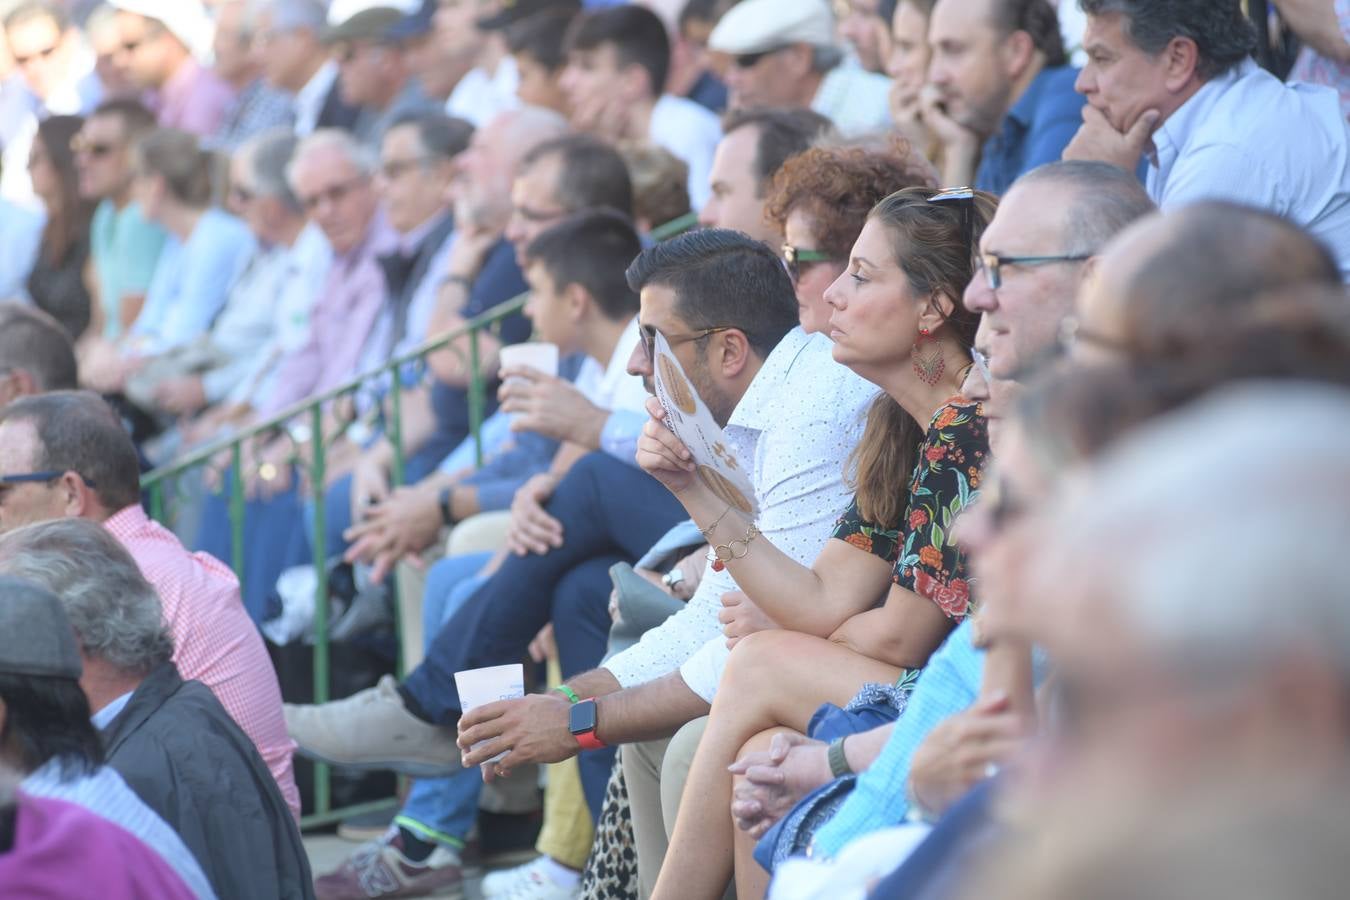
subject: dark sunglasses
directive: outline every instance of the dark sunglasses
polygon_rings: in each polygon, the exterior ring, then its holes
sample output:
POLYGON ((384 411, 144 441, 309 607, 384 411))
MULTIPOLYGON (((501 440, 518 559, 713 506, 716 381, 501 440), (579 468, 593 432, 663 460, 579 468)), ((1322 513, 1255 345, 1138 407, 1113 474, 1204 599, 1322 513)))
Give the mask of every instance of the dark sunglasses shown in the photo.
POLYGON ((25 56, 14 55, 13 58, 15 63, 20 67, 25 67, 36 60, 50 58, 59 48, 59 43, 40 50, 33 54, 25 56))
POLYGON ((119 149, 118 145, 106 143, 99 143, 90 141, 77 136, 72 140, 70 145, 72 153, 79 155, 88 155, 96 158, 103 157, 119 149))
POLYGON ((780 52, 787 48, 783 47, 780 47, 758 52, 734 55, 732 59, 736 67, 742 69, 747 69, 755 67, 760 61, 769 56, 780 52))
POLYGON ((781 248, 783 264, 794 286, 799 282, 802 268, 806 265, 830 261, 835 258, 830 254, 824 251, 798 248, 786 243, 781 248))

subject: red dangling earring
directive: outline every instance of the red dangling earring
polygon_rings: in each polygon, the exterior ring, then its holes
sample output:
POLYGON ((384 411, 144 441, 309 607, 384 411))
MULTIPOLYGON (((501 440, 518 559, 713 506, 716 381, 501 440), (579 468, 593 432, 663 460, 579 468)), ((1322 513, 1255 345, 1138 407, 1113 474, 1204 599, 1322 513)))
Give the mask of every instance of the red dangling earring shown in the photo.
POLYGON ((930 386, 936 385, 945 371, 945 359, 940 342, 932 337, 929 328, 921 328, 918 340, 913 344, 911 352, 913 369, 917 377, 930 386))

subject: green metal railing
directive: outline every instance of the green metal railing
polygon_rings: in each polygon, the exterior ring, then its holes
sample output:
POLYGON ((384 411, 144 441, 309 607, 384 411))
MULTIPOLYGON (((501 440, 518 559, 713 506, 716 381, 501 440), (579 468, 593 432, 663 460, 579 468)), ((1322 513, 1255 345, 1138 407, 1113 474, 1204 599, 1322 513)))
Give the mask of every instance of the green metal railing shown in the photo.
MULTIPOLYGON (((355 397, 376 385, 387 384, 388 391, 367 415, 382 419, 383 431, 392 445, 391 483, 398 486, 404 482, 403 394, 407 389, 400 374, 410 366, 420 368, 419 381, 426 381, 425 357, 436 352, 454 353, 467 371, 469 424, 479 464, 483 455, 481 428, 485 416, 487 379, 482 372, 482 335, 498 329, 504 319, 522 309, 527 298, 522 294, 334 388, 298 402, 272 416, 191 451, 174 462, 147 473, 141 481, 153 519, 169 522, 173 486, 182 475, 216 465, 218 459, 225 458, 232 554, 230 564, 242 583, 248 561, 245 557, 245 449, 279 437, 292 442, 289 464, 307 476, 312 503, 312 547, 317 577, 314 614, 313 703, 327 702, 330 685, 328 553, 325 524, 327 453, 331 446, 357 419, 355 397)), ((313 812, 301 820, 302 828, 321 826, 364 811, 390 807, 392 799, 339 809, 331 807, 331 774, 327 764, 314 764, 313 812)), ((658 227, 651 232, 651 239, 662 242, 697 225, 692 213, 658 227)), ((395 633, 402 634, 396 615, 395 633)))

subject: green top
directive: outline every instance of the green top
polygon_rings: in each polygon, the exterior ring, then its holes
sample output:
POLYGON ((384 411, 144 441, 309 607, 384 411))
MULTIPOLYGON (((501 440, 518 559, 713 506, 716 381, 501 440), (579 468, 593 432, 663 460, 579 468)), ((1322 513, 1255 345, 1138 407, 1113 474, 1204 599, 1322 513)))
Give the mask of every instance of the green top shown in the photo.
POLYGON ((136 203, 131 203, 118 212, 111 200, 105 199, 98 205, 91 223, 91 253, 95 268, 99 299, 104 317, 104 338, 116 341, 121 335, 120 311, 123 298, 129 295, 144 295, 147 291, 167 235, 160 226, 147 220, 136 203))

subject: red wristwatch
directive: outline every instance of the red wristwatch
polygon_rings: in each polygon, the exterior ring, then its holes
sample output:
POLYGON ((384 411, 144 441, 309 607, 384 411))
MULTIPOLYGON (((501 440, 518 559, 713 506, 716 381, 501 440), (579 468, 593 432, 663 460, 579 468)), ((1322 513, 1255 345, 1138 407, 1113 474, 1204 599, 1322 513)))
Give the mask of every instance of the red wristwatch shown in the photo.
POLYGON ((575 704, 570 708, 569 721, 569 730, 582 750, 587 750, 603 749, 607 746, 596 736, 597 722, 597 705, 594 698, 588 698, 575 704))

